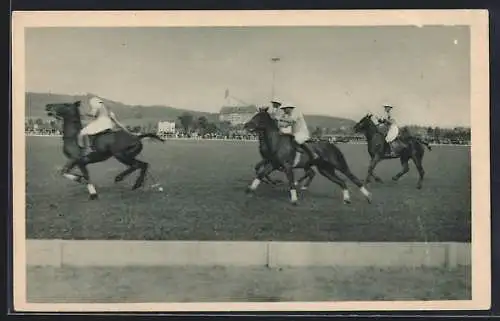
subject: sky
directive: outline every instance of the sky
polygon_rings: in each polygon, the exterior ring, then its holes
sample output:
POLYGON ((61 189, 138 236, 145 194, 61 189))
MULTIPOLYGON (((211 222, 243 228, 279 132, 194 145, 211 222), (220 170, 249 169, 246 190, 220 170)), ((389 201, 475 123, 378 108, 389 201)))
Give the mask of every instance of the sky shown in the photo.
POLYGON ((274 69, 275 75, 274 87, 275 98, 294 103, 306 114, 321 114, 358 120, 368 112, 383 114, 382 104, 394 105, 394 116, 398 123, 453 127, 470 125, 470 45, 469 28, 465 26, 404 26, 364 27, 203 27, 113 28, 31 28, 26 31, 26 91, 71 94, 95 93, 105 98, 133 105, 163 105, 201 111, 216 112, 228 102, 224 99, 225 89, 229 90, 230 95, 248 104, 267 105, 272 95, 274 69), (281 57, 280 61, 272 65, 271 57, 281 57))

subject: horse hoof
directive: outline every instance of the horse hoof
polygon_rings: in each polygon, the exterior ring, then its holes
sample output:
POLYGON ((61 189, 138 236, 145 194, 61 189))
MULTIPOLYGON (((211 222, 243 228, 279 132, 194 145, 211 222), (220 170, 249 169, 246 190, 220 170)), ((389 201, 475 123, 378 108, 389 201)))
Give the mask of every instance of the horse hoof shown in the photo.
POLYGON ((420 189, 418 190, 422 189, 422 185, 417 185, 417 189, 420 189))
POLYGON ((116 177, 114 180, 115 183, 121 182, 123 179, 122 177, 116 177))
POLYGON ((398 181, 399 178, 395 176, 393 177, 392 178, 393 181, 398 181))
POLYGON ((346 206, 347 205, 351 204, 351 200, 349 199, 344 199, 343 202, 346 206))
POLYGON ((297 206, 298 205, 298 201, 291 201, 291 205, 293 206, 297 206))
POLYGON ((89 197, 90 200, 97 200, 98 198, 98 194, 90 194, 89 197))

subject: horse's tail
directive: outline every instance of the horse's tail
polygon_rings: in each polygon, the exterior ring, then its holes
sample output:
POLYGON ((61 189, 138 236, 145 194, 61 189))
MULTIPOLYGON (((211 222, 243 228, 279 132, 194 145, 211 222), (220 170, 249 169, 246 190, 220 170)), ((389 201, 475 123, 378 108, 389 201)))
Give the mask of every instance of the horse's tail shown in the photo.
POLYGON ((152 138, 159 141, 164 142, 165 142, 165 140, 157 135, 153 133, 142 133, 144 134, 137 135, 138 139, 140 140, 144 138, 152 138))
POLYGON ((426 146, 429 151, 432 151, 432 148, 428 142, 418 137, 416 139, 417 143, 418 142, 425 146, 426 146))

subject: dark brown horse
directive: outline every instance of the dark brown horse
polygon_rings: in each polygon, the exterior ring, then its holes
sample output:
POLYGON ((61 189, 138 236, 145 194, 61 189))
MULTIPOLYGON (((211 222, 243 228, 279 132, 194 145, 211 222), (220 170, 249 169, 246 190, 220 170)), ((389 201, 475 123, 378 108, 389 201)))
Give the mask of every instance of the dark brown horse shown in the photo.
POLYGON ((389 147, 384 134, 375 124, 372 119, 373 114, 367 114, 353 127, 356 132, 364 134, 367 140, 367 144, 368 152, 371 158, 365 183, 369 183, 372 176, 376 182, 383 183, 382 179, 374 174, 374 170, 377 164, 382 160, 399 158, 403 169, 391 179, 397 181, 404 175, 409 172, 409 160, 412 159, 419 173, 419 177, 416 188, 421 189, 425 172, 422 165, 425 150, 424 146, 431 150, 430 145, 419 138, 411 135, 407 127, 401 128, 399 136, 396 139, 400 148, 393 154, 389 153, 389 147))
POLYGON ((143 146, 141 139, 148 137, 163 142, 165 141, 153 133, 149 133, 138 135, 131 134, 123 130, 108 130, 91 137, 95 151, 87 155, 82 155, 82 149, 78 143, 78 136, 82 128, 81 117, 79 108, 82 101, 78 101, 71 103, 65 103, 47 104, 45 109, 48 115, 63 121, 63 153, 69 159, 61 171, 63 176, 69 179, 80 183, 86 182, 89 193, 90 199, 97 199, 98 195, 91 181, 86 165, 101 162, 113 157, 123 164, 128 168, 115 177, 115 182, 120 182, 127 176, 140 169, 140 173, 132 189, 137 189, 143 185, 149 164, 135 158, 142 152, 143 146), (75 166, 79 168, 82 175, 74 174, 70 172, 75 166))
MULTIPOLYGON (((263 142, 267 145, 267 157, 268 161, 256 176, 251 185, 247 188, 247 192, 251 193, 255 191, 264 177, 277 169, 283 169, 287 177, 289 186, 290 198, 293 205, 298 202, 293 169, 297 162, 299 150, 299 145, 294 141, 293 136, 281 133, 278 126, 275 121, 264 108, 259 110, 244 126, 247 130, 261 134, 263 138, 263 142)), ((314 165, 322 175, 342 188, 344 203, 350 203, 350 195, 345 181, 336 175, 336 170, 338 170, 351 180, 361 191, 368 201, 371 202, 371 193, 366 189, 361 181, 351 172, 343 154, 335 145, 328 142, 321 141, 311 144, 315 152, 319 155, 319 159, 313 162, 306 160, 304 167, 306 172, 314 165)), ((306 155, 300 157, 309 157, 306 155)))
MULTIPOLYGON (((316 173, 312 167, 305 168, 307 164, 308 160, 307 155, 300 151, 299 151, 294 165, 294 169, 304 169, 304 176, 299 179, 296 183, 296 185, 300 185, 303 181, 308 180, 301 186, 301 190, 307 190, 312 181, 315 177, 316 173)), ((271 163, 272 156, 270 154, 269 149, 264 136, 263 132, 258 132, 259 152, 262 158, 262 160, 257 163, 254 168, 256 175, 262 170, 264 166, 271 163)), ((274 185, 278 185, 283 183, 283 181, 270 178, 270 173, 263 178, 262 182, 274 185)), ((277 171, 284 172, 284 167, 277 167, 272 171, 277 171)), ((268 111, 269 107, 261 107, 258 111, 268 111)))

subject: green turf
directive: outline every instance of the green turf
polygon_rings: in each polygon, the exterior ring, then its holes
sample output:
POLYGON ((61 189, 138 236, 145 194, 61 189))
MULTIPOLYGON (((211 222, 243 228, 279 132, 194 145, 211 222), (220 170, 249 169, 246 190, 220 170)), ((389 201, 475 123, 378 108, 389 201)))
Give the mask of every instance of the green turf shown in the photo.
MULTIPOLYGON (((409 173, 398 182, 393 182, 390 178, 401 169, 398 159, 381 162, 376 171, 385 180, 384 184, 373 183, 368 187, 373 193, 373 204, 368 204, 354 185, 349 183, 353 204, 344 206, 340 188, 318 175, 309 191, 301 193, 299 205, 294 207, 289 204, 288 193, 285 188, 261 185, 253 197, 245 195, 244 190, 253 178, 253 166, 259 159, 256 143, 247 142, 197 141, 168 141, 164 144, 146 142, 142 159, 150 163, 152 172, 163 185, 164 193, 148 189, 131 191, 135 175, 118 184, 113 183, 114 176, 125 168, 114 159, 88 167, 100 196, 99 200, 90 202, 85 186, 71 182, 56 174, 64 162, 61 138, 27 137, 27 238, 100 239, 204 240, 351 241, 470 241, 471 192, 470 183, 470 147, 437 146, 423 158, 426 175, 422 191, 415 188, 418 174, 412 163, 409 173)), ((365 145, 339 144, 354 173, 363 179, 369 162, 365 145)), ((284 178, 283 174, 275 172, 274 177, 284 178)))

